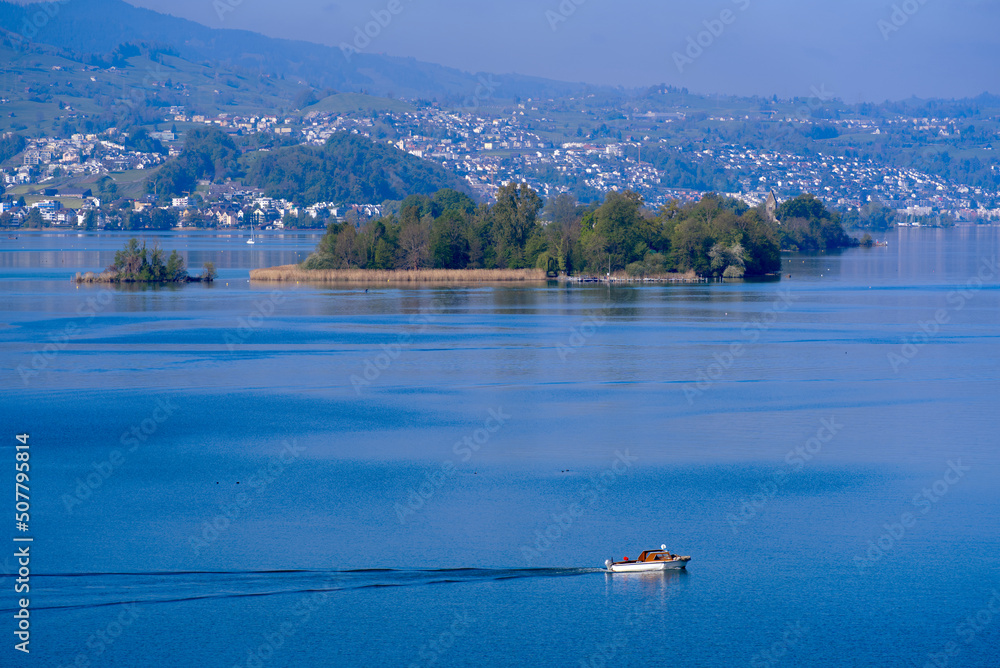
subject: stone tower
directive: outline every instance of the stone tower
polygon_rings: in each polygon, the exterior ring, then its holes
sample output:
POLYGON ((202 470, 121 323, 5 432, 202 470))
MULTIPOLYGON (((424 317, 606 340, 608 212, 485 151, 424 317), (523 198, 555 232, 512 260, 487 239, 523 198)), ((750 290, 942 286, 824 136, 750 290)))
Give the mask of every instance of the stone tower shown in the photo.
POLYGON ((776 216, 776 211, 778 202, 772 189, 768 194, 765 203, 765 213, 768 220, 773 223, 778 223, 776 216))

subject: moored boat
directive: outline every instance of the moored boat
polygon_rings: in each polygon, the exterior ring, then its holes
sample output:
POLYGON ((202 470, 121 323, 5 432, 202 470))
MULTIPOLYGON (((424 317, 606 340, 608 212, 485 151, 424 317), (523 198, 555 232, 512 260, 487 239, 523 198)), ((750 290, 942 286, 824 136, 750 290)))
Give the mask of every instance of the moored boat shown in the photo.
POLYGON ((661 545, 661 550, 653 550, 643 551, 636 560, 630 560, 626 557, 623 561, 615 562, 609 559, 604 563, 609 572, 641 572, 675 570, 685 569, 687 564, 691 560, 691 556, 683 556, 672 554, 666 549, 666 545, 661 545))

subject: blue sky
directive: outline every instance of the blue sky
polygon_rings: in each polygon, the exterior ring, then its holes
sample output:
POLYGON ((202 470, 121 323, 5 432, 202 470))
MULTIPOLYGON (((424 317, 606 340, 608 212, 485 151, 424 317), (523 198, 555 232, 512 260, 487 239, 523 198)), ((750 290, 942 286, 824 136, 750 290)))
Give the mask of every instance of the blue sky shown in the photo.
POLYGON ((508 0, 502 3, 471 0, 281 0, 129 0, 132 4, 188 18, 213 27, 246 29, 277 37, 296 38, 335 46, 353 41, 356 29, 373 20, 372 12, 391 17, 367 50, 411 57, 471 71, 515 72, 564 80, 635 86, 662 82, 704 92, 810 97, 815 87, 848 101, 930 97, 972 96, 987 91, 1000 94, 1000 3, 993 0, 895 0, 891 2, 855 0, 674 0, 660 3, 645 0, 508 0))

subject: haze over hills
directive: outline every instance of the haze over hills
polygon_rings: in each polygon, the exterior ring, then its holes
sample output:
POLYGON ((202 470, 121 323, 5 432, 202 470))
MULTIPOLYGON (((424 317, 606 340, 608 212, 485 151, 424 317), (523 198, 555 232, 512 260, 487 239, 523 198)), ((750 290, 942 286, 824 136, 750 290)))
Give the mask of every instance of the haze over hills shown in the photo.
POLYGON ((28 5, 0 2, 0 28, 13 34, 11 40, 42 43, 77 53, 109 53, 121 44, 142 42, 169 46, 181 57, 194 63, 213 61, 225 66, 277 75, 299 85, 401 97, 437 99, 443 103, 456 104, 485 95, 484 84, 490 96, 508 99, 518 96, 557 96, 585 90, 588 86, 515 75, 504 75, 500 84, 484 73, 470 73, 417 60, 366 53, 346 55, 340 49, 307 42, 273 38, 249 31, 212 29, 195 22, 133 6, 121 0, 75 0, 64 3, 49 3, 45 11, 39 9, 42 5, 28 5))
MULTIPOLYGON (((485 200, 510 180, 529 183, 547 198, 566 191, 584 202, 597 201, 613 190, 635 190, 654 205, 711 191, 737 193, 755 202, 774 189, 781 198, 812 191, 839 206, 858 210, 869 199, 890 202, 896 210, 971 217, 1000 217, 1000 177, 993 151, 1000 138, 1000 98, 986 94, 962 100, 918 100, 848 104, 822 86, 801 97, 707 95, 664 84, 641 88, 597 87, 510 75, 474 74, 410 59, 362 53, 348 57, 336 47, 273 38, 245 31, 212 28, 114 0, 61 1, 30 5, 0 2, 0 130, 19 133, 0 147, 0 159, 11 194, 25 194, 42 184, 70 189, 93 186, 100 175, 112 172, 122 194, 139 195, 151 183, 155 195, 183 194, 203 175, 163 161, 181 151, 192 129, 214 126, 237 138, 235 148, 248 159, 273 151, 274 167, 259 184, 283 196, 305 189, 311 199, 334 198, 366 205, 459 182, 485 200), (334 134, 344 132, 359 134, 406 157, 413 169, 399 169, 391 194, 372 172, 359 187, 345 191, 311 182, 301 164, 326 164, 319 150, 334 134), (412 160, 428 159, 444 170, 426 178, 412 160), (153 133, 165 143, 154 151, 134 137, 153 133), (310 144, 314 149, 287 150, 295 144, 310 144)), ((240 179, 257 173, 240 168, 240 179)))
MULTIPOLYGON (((917 96, 927 98, 971 97, 986 91, 1000 92, 1000 74, 992 65, 1000 56, 996 28, 1000 23, 1000 3, 978 0, 890 1, 840 0, 834 4, 796 0, 679 0, 667 3, 650 0, 595 2, 551 0, 509 0, 503 4, 441 0, 431 3, 402 0, 400 11, 366 49, 474 71, 517 72, 559 80, 640 88, 659 83, 703 93, 791 97, 808 95, 812 87, 822 87, 848 102, 877 102, 917 96), (677 53, 691 56, 695 62, 676 66, 677 53)), ((329 0, 284 0, 280 3, 231 0, 127 0, 131 3, 219 28, 237 28, 335 46, 350 41, 391 1, 333 2, 329 0)))

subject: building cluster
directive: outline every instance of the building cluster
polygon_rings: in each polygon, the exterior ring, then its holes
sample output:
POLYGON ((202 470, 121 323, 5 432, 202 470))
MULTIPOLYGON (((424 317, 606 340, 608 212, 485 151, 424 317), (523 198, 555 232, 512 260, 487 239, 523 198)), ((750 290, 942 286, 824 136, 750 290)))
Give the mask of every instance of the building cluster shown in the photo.
POLYGON ((212 125, 225 129, 249 134, 270 132, 276 134, 292 134, 293 130, 292 125, 296 119, 278 117, 273 115, 244 115, 225 113, 214 116, 198 114, 188 114, 184 107, 171 107, 164 120, 168 122, 179 123, 190 123, 212 125))
MULTIPOLYGON (((176 215, 177 225, 181 227, 208 226, 218 228, 244 228, 252 226, 262 229, 283 229, 291 217, 294 225, 321 226, 328 221, 364 221, 381 217, 383 213, 382 205, 358 204, 345 205, 329 202, 313 203, 307 206, 298 205, 285 199, 266 197, 261 190, 230 183, 220 185, 202 183, 206 191, 194 196, 173 197, 168 203, 161 203, 153 194, 136 199, 120 198, 114 202, 116 211, 152 212, 156 209, 169 210, 176 215)), ((0 201, 0 215, 6 216, 5 223, 16 228, 25 225, 32 211, 36 209, 45 223, 52 226, 81 227, 86 224, 88 214, 93 211, 95 228, 104 228, 111 212, 101 208, 102 200, 94 196, 90 190, 60 189, 41 190, 44 199, 33 198, 22 206, 10 201, 0 201), (72 199, 73 206, 64 203, 72 199)))
POLYGON ((753 175, 741 179, 741 192, 729 194, 755 205, 761 201, 772 188, 788 193, 809 192, 839 207, 859 208, 870 201, 878 201, 895 210, 904 219, 942 214, 952 215, 959 221, 1000 220, 997 207, 1000 202, 997 194, 955 183, 911 169, 901 169, 877 164, 872 161, 840 156, 822 155, 811 158, 782 153, 757 151, 734 147, 718 151, 697 151, 700 158, 713 158, 726 169, 753 175))
MULTIPOLYGON (((300 118, 265 115, 189 115, 183 107, 170 108, 164 122, 214 124, 231 133, 270 132, 289 135, 306 144, 321 145, 337 132, 355 133, 437 163, 466 180, 470 189, 482 199, 492 199, 499 187, 509 182, 526 182, 547 199, 575 187, 597 194, 631 189, 642 194, 649 205, 658 206, 673 200, 696 201, 702 192, 678 187, 673 177, 643 157, 649 147, 660 157, 674 151, 682 164, 699 165, 727 176, 739 188, 728 194, 752 204, 760 204, 771 190, 787 196, 810 191, 834 206, 858 208, 875 199, 896 210, 905 222, 946 214, 960 221, 1000 221, 1000 195, 909 169, 896 168, 867 159, 819 154, 809 156, 731 146, 682 149, 656 128, 684 120, 684 113, 637 113, 626 119, 637 136, 622 137, 621 129, 613 133, 605 127, 567 142, 567 128, 552 132, 557 123, 529 101, 504 110, 470 107, 451 111, 434 106, 366 114, 313 111, 300 118)), ((196 195, 175 198, 165 207, 177 211, 182 223, 196 212, 223 227, 255 225, 281 227, 287 218, 366 220, 382 215, 381 208, 373 205, 276 200, 238 184, 202 184, 196 195)), ((161 164, 168 156, 129 150, 112 130, 103 135, 74 135, 69 139, 30 139, 21 164, 4 173, 5 185, 44 184, 61 176, 86 176, 150 168, 161 164)), ((862 118, 822 121, 850 133, 918 132, 936 136, 959 132, 953 119, 911 119, 875 120, 862 118)), ((72 218, 53 198, 43 212, 51 222, 71 224, 72 218)), ((180 143, 173 130, 150 133, 169 147, 170 156, 180 152, 180 143)), ((87 199, 83 209, 100 205, 96 199, 87 199)), ((719 116, 712 119, 723 122, 743 119, 719 116)), ((805 119, 786 119, 809 125, 805 119)), ((587 118, 599 118, 588 110, 587 118)))
POLYGON ((121 144, 93 135, 75 134, 69 139, 38 138, 29 140, 20 164, 4 173, 4 185, 43 184, 58 177, 99 175, 109 173, 152 168, 163 163, 168 158, 158 153, 147 153, 128 149, 121 144))
MULTIPOLYGON (((641 158, 644 145, 676 150, 679 156, 739 175, 740 191, 730 194, 750 202, 760 202, 771 189, 788 194, 810 191, 833 205, 859 207, 872 200, 880 200, 906 217, 948 214, 965 221, 999 220, 1000 193, 986 192, 909 169, 901 169, 858 158, 821 155, 806 156, 733 147, 684 151, 672 148, 669 139, 631 138, 627 141, 585 139, 555 144, 525 126, 523 104, 510 115, 500 118, 486 118, 474 112, 427 108, 405 113, 381 112, 382 121, 392 126, 396 136, 390 139, 379 136, 374 118, 314 112, 306 117, 301 132, 306 143, 322 144, 336 132, 351 132, 389 143, 416 156, 432 160, 463 177, 476 194, 488 200, 500 186, 511 181, 527 183, 547 198, 567 189, 565 183, 575 180, 600 193, 628 189, 642 193, 649 205, 658 206, 676 198, 687 202, 702 196, 700 192, 674 187, 667 174, 641 158)), ((896 119, 889 122, 863 118, 825 121, 846 133, 896 131, 896 126, 947 136, 956 126, 951 119, 896 119)), ((682 113, 653 114, 654 122, 668 123, 685 119, 682 113)), ((717 122, 741 120, 719 116, 717 122)), ((651 112, 637 117, 641 121, 649 120, 651 112)), ((789 118, 791 122, 810 123, 801 119, 789 118)))

